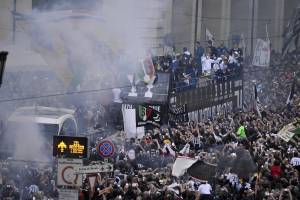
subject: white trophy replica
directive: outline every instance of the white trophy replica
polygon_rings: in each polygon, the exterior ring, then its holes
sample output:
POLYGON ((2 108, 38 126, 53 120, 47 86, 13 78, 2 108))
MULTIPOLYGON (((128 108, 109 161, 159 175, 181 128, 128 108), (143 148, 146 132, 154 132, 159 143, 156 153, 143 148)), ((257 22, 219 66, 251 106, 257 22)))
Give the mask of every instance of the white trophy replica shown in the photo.
POLYGON ((147 87, 148 90, 146 92, 144 97, 151 98, 152 98, 153 94, 151 91, 151 90, 153 87, 153 83, 156 77, 155 76, 151 78, 150 77, 149 75, 145 75, 144 80, 144 82, 148 83, 146 87, 147 87))
POLYGON ((129 92, 128 96, 137 97, 137 92, 134 80, 134 75, 132 74, 131 74, 127 75, 127 76, 131 84, 131 91, 129 92))
POLYGON ((114 98, 113 101, 116 103, 122 103, 122 99, 120 98, 121 90, 120 88, 116 88, 112 89, 112 90, 114 98))

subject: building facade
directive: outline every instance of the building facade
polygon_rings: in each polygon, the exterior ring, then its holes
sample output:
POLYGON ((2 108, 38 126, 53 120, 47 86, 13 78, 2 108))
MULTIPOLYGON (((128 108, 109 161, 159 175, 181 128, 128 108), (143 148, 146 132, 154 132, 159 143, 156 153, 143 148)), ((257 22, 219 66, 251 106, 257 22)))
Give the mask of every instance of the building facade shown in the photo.
MULTIPOLYGON (((226 46, 232 46, 233 42, 243 38, 247 47, 246 53, 250 55, 257 38, 263 39, 267 39, 267 32, 271 42, 273 50, 280 51, 282 47, 282 36, 285 27, 292 16, 294 8, 298 6, 299 0, 166 0, 162 1, 154 0, 148 0, 146 4, 134 4, 132 5, 138 13, 143 13, 140 22, 143 33, 144 40, 147 47, 152 48, 159 54, 163 53, 163 47, 166 42, 166 35, 171 36, 171 40, 176 48, 176 52, 180 52, 183 47, 187 47, 192 51, 195 41, 199 41, 205 46, 207 41, 206 30, 209 30, 215 39, 215 45, 219 45, 222 41, 226 46)), ((12 13, 13 10, 23 13, 29 13, 36 9, 45 9, 58 2, 63 1, 35 0, 0 0, 0 41, 1 45, 15 42, 19 43, 26 43, 26 35, 22 30, 22 26, 15 22, 12 13)), ((99 0, 98 5, 104 6, 108 4, 113 5, 112 1, 106 0, 99 0)), ((62 2, 69 2, 67 0, 62 2)))
POLYGON ((176 42, 177 49, 181 49, 185 46, 193 49, 195 40, 202 42, 203 47, 207 41, 206 34, 206 30, 210 31, 214 37, 216 46, 222 42, 226 45, 230 47, 234 41, 238 41, 241 36, 243 37, 246 45, 246 52, 249 56, 254 47, 257 39, 266 39, 268 34, 271 44, 273 50, 281 51, 282 45, 282 35, 286 26, 293 15, 294 9, 298 6, 299 2, 298 0, 183 0, 174 0, 173 3, 172 28, 172 33, 176 42), (198 5, 198 9, 196 9, 196 5, 198 5))

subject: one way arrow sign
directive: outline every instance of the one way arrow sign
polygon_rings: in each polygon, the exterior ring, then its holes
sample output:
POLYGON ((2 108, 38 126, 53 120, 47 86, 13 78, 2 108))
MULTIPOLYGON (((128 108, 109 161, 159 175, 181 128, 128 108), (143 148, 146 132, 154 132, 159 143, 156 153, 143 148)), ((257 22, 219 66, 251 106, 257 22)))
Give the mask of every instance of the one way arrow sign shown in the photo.
POLYGON ((93 165, 77 167, 74 170, 74 174, 88 174, 104 172, 112 172, 113 170, 113 164, 107 163, 103 164, 93 165))

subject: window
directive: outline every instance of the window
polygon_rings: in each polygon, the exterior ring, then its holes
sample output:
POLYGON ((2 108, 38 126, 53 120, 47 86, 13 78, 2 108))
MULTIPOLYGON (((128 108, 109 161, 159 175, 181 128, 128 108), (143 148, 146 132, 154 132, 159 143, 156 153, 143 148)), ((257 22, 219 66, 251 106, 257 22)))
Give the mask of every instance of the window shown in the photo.
POLYGON ((70 10, 83 9, 87 9, 94 8, 100 1, 100 4, 102 0, 63 0, 65 1, 57 0, 32 0, 32 7, 33 9, 44 10, 64 10, 68 9, 70 10))
POLYGON ((76 125, 74 121, 75 120, 69 119, 67 119, 63 124, 60 132, 59 135, 76 135, 77 130, 76 125))
POLYGON ((38 124, 40 130, 44 135, 49 136, 57 135, 57 134, 59 130, 59 125, 57 124, 38 124))

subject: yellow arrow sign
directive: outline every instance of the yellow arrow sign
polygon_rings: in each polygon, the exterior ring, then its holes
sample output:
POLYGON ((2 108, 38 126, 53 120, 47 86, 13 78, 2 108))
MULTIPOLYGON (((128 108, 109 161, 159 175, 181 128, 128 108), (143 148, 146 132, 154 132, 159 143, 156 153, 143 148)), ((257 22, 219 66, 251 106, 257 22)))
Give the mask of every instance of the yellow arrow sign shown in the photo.
POLYGON ((58 146, 58 149, 60 149, 60 151, 62 154, 67 147, 67 145, 62 141, 61 141, 58 146))

